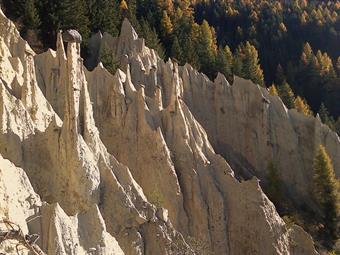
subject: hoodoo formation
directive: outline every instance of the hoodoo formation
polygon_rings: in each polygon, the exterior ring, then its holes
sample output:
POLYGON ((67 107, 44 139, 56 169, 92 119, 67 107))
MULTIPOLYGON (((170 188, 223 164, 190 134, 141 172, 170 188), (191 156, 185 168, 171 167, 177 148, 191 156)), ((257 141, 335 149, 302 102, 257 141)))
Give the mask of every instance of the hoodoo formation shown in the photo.
MULTIPOLYGON (((308 255, 317 254, 312 238, 300 226, 285 223, 260 187, 260 179, 265 178, 267 167, 270 162, 277 162, 286 193, 294 202, 313 206, 309 191, 312 180, 312 166, 315 149, 322 143, 330 154, 337 177, 340 177, 340 138, 318 119, 286 108, 279 97, 270 95, 266 89, 236 76, 232 85, 220 73, 213 82, 189 65, 179 66, 172 60, 165 61, 139 37, 127 19, 123 23, 119 37, 99 33, 90 38, 87 66, 94 70, 87 71, 80 55, 79 35, 67 39, 66 52, 62 34, 58 34, 56 51, 51 49, 41 54, 35 54, 26 41, 22 39, 14 24, 0 11, 0 220, 0 231, 7 231, 20 227, 24 235, 40 235, 35 244, 46 254, 123 254, 127 255, 228 254, 233 255, 256 254, 266 255, 277 254, 308 255), (119 63, 119 68, 113 75, 100 64, 99 54, 105 48, 119 63), (6 221, 16 223, 12 227, 6 221)), ((17 254, 16 246, 17 240, 1 240, 0 253, 17 254)), ((20 245, 20 254, 31 254, 20 245)))

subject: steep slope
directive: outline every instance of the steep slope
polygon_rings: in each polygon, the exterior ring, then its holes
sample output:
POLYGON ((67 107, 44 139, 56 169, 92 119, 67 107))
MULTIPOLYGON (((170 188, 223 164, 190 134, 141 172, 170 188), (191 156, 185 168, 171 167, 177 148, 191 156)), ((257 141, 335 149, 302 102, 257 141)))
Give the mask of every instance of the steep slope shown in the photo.
MULTIPOLYGON (((179 95, 194 116, 205 130, 215 151, 223 156, 231 165, 237 175, 249 180, 253 175, 265 181, 269 164, 274 163, 286 188, 286 192, 298 207, 313 206, 310 196, 310 192, 312 176, 312 164, 315 151, 321 143, 325 146, 332 160, 336 174, 340 178, 340 138, 318 119, 298 113, 294 109, 288 110, 284 105, 279 97, 270 95, 266 89, 251 82, 235 76, 234 82, 231 86, 223 75, 219 74, 213 83, 205 75, 197 71, 187 64, 179 69, 179 95)), ((163 104, 168 104, 172 87, 171 83, 173 78, 171 65, 164 65, 155 52, 144 46, 144 43, 125 22, 123 36, 113 38, 107 34, 93 36, 91 40, 91 54, 89 66, 93 66, 97 63, 100 49, 110 50, 123 66, 130 65, 132 82, 137 87, 144 83, 147 96, 152 97, 159 89, 163 95, 163 104)))
MULTIPOLYGON (((105 34, 107 46, 113 49, 121 59, 121 69, 113 76, 100 64, 91 73, 84 69, 80 55, 79 43, 68 43, 66 53, 59 33, 56 51, 50 50, 37 56, 20 37, 13 25, 0 10, 0 61, 0 93, 0 155, 0 177, 1 218, 10 219, 20 225, 25 233, 38 233, 40 237, 39 245, 48 254, 158 254, 196 254, 212 252, 216 254, 316 254, 312 240, 298 225, 287 226, 277 214, 273 205, 263 193, 256 178, 241 183, 236 180, 233 171, 222 157, 216 154, 209 141, 206 132, 194 116, 183 99, 183 85, 178 66, 170 61, 165 63, 151 50, 144 46, 144 40, 139 38, 128 21, 124 21, 120 37, 115 39, 105 34), (18 189, 10 190, 9 176, 14 176, 11 182, 18 189)), ((3 246, 7 253, 16 253, 3 246)))

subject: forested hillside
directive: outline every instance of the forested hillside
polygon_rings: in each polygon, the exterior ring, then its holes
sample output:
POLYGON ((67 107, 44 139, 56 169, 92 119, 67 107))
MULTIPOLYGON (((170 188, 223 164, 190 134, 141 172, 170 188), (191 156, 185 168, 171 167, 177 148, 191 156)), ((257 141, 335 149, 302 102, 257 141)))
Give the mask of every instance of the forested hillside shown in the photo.
POLYGON ((105 0, 96 1, 92 0, 51 0, 38 1, 34 0, 2 0, 6 13, 21 26, 21 32, 36 50, 42 50, 48 47, 54 47, 56 32, 60 29, 74 28, 80 31, 84 39, 83 54, 86 58, 86 42, 92 32, 103 31, 117 36, 123 17, 128 17, 141 35, 146 38, 147 45, 156 49, 161 56, 174 58, 181 64, 189 63, 213 79, 218 72, 224 73, 231 82, 234 74, 251 80, 263 86, 271 87, 272 93, 278 93, 288 108, 295 108, 307 114, 320 114, 321 120, 339 132, 340 126, 340 49, 338 44, 340 37, 340 1, 295 0, 291 1, 259 0, 255 1, 239 0, 210 1, 168 0, 117 0, 113 1, 105 0))
MULTIPOLYGON (((24 122, 32 125, 45 125, 48 148, 40 140, 41 131, 26 136, 31 140, 19 145, 28 147, 19 153, 17 147, 8 148, 12 140, 1 143, 0 152, 17 164, 17 153, 24 157, 22 165, 28 169, 33 164, 33 178, 40 186, 40 177, 36 179, 35 172, 54 182, 53 175, 62 169, 61 188, 76 168, 82 174, 87 165, 80 160, 93 157, 74 150, 78 144, 69 144, 69 133, 76 136, 85 153, 89 153, 88 142, 94 149, 108 147, 109 152, 130 168, 150 201, 159 207, 170 208, 170 217, 176 226, 185 230, 189 225, 193 234, 209 233, 208 241, 212 240, 216 254, 226 254, 225 250, 245 249, 240 254, 256 254, 250 249, 268 250, 262 243, 275 244, 278 239, 280 245, 295 249, 295 239, 288 240, 289 230, 296 223, 301 226, 312 236, 319 251, 331 252, 340 250, 340 228, 339 137, 311 116, 319 115, 321 121, 340 134, 340 1, 274 0, 191 0, 0 0, 1 7, 14 22, 24 38, 38 54, 17 60, 17 39, 0 40, 4 44, 0 56, 1 83, 9 92, 1 104, 8 105, 8 114, 3 114, 4 127, 13 128, 10 124, 17 119, 23 120, 17 125, 19 131, 24 122), (48 121, 39 120, 42 110, 46 116, 60 115, 66 124, 72 116, 65 117, 63 95, 78 97, 78 88, 68 86, 69 92, 65 93, 64 83, 69 86, 73 78, 82 89, 80 112, 79 133, 75 134, 72 129, 64 131, 65 151, 54 152, 59 139, 58 127, 48 129, 48 121), (82 35, 81 52, 85 65, 96 51, 96 65, 99 59, 114 78, 100 64, 96 69, 86 70, 81 63, 78 43, 64 44, 59 30, 77 29, 82 35), (8 116, 26 111, 16 99, 30 102, 23 96, 30 89, 21 89, 20 82, 42 92, 39 100, 52 104, 53 111, 39 105, 27 106, 27 114, 7 120, 8 116), (139 36, 145 38, 146 45, 158 52, 159 56, 146 47, 136 54, 133 50, 144 41, 138 38, 132 26, 136 29, 139 36), (273 229, 285 232, 272 240, 262 236, 263 226, 268 227, 268 233, 273 234, 273 229), (111 33, 115 38, 105 35, 92 45, 88 40, 98 31, 111 33), (272 203, 267 203, 259 185, 274 204, 281 217, 257 210, 267 209, 276 214, 272 203), (252 213, 277 221, 274 225, 259 223, 252 213), (250 195, 238 192, 234 182, 251 195, 258 194, 256 205, 267 204, 249 210, 256 202, 250 195), (115 72, 125 56, 130 61, 128 66, 124 61, 122 71, 115 72), (249 233, 256 239, 259 235, 264 242, 257 242, 243 233, 249 233), (221 188, 226 190, 226 197, 215 199, 221 192, 221 188), (28 153, 32 151, 45 160, 37 160, 28 153), (225 170, 230 165, 234 172, 229 176, 225 170), (50 148, 53 161, 44 155, 50 148), (191 184, 200 177, 196 190, 191 184), (170 170, 174 173, 171 180, 166 179, 170 170), (290 109, 297 109, 287 112, 280 99, 290 109), (32 120, 23 119, 28 113, 32 115, 32 120), (72 159, 66 157, 69 151, 74 152, 72 159), (197 207, 196 200, 208 206, 197 207), (96 125, 100 128, 101 137, 97 136, 96 125), (106 49, 106 41, 115 42, 106 49), (174 199, 179 193, 183 191, 183 197, 174 199), (165 63, 159 57, 173 60, 165 63), (157 170, 166 172, 153 176, 157 170), (21 79, 21 65, 25 70, 21 79), (58 50, 45 52, 50 47, 58 50), (231 85, 218 72, 223 73, 231 85), (196 69, 206 74, 214 83, 196 69), (188 170, 193 169, 189 179, 188 170), (51 174, 44 169, 53 169, 51 174), (235 216, 230 220, 231 211, 235 216), (184 88, 181 95, 180 86, 184 88)), ((106 221, 110 222, 109 231, 123 240, 124 251, 129 249, 134 236, 125 234, 114 226, 128 226, 129 219, 115 216, 131 214, 110 207, 112 202, 123 202, 116 190, 110 191, 105 174, 103 190, 115 198, 102 206, 102 200, 97 203, 106 210, 106 221)), ((65 196, 65 189, 48 185, 38 191, 46 201, 61 201, 63 206, 72 212, 78 198, 65 196), (56 195, 52 200, 49 194, 56 195)), ((5 18, 0 23, 5 29, 1 30, 4 35, 13 30, 14 25, 5 18)), ((93 170, 109 169, 99 161, 93 163, 93 170)), ((101 152, 107 162, 111 159, 105 149, 101 152)), ((194 247, 202 240, 196 237, 192 240, 194 247)), ((73 179, 82 188, 84 179, 73 179)), ((136 226, 145 225, 138 217, 136 226)), ((78 185, 64 185, 72 190, 78 185)), ((150 232, 150 240, 154 240, 154 232, 150 232)), ((290 254, 304 254, 296 250, 290 254)))

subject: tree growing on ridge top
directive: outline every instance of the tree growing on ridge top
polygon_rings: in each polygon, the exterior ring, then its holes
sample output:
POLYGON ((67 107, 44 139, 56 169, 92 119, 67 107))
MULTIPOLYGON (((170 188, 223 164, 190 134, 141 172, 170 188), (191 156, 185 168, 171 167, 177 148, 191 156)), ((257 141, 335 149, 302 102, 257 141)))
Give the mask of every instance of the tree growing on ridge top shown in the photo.
POLYGON ((324 104, 325 103, 322 103, 319 109, 319 111, 318 113, 320 118, 323 123, 327 125, 333 130, 335 130, 335 121, 333 117, 329 115, 329 114, 328 110, 324 104))
POLYGON ((278 94, 279 96, 278 91, 276 87, 275 84, 273 84, 268 88, 269 94, 278 96, 278 94))
POLYGON ((290 86, 286 81, 285 83, 278 87, 278 93, 283 102, 289 110, 290 109, 294 108, 295 95, 290 86))
POLYGON ((304 99, 299 96, 297 96, 294 101, 294 105, 296 110, 301 113, 302 113, 307 116, 313 115, 313 113, 310 108, 306 101, 304 99))
POLYGON ((236 50, 236 52, 234 58, 234 73, 239 76, 243 77, 243 78, 252 80, 253 82, 262 86, 264 86, 264 78, 263 71, 260 66, 258 53, 255 47, 248 41, 244 44, 240 44, 236 50))
POLYGON ((225 75, 225 76, 230 83, 233 79, 233 74, 232 70, 233 62, 233 56, 231 51, 228 45, 226 45, 223 49, 221 46, 218 48, 216 60, 216 65, 217 71, 225 75))

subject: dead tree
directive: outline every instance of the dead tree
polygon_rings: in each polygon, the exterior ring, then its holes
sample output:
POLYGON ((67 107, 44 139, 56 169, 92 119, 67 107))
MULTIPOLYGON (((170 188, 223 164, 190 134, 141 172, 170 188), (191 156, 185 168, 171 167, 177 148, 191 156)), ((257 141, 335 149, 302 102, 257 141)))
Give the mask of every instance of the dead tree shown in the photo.
POLYGON ((39 236, 35 234, 31 235, 27 234, 27 235, 24 234, 19 225, 7 220, 2 220, 0 223, 4 224, 8 228, 5 230, 0 229, 0 245, 3 241, 8 240, 15 240, 19 243, 16 246, 16 250, 19 255, 19 251, 17 247, 22 246, 24 247, 30 251, 35 255, 45 255, 45 254, 35 242, 38 240, 39 236))

